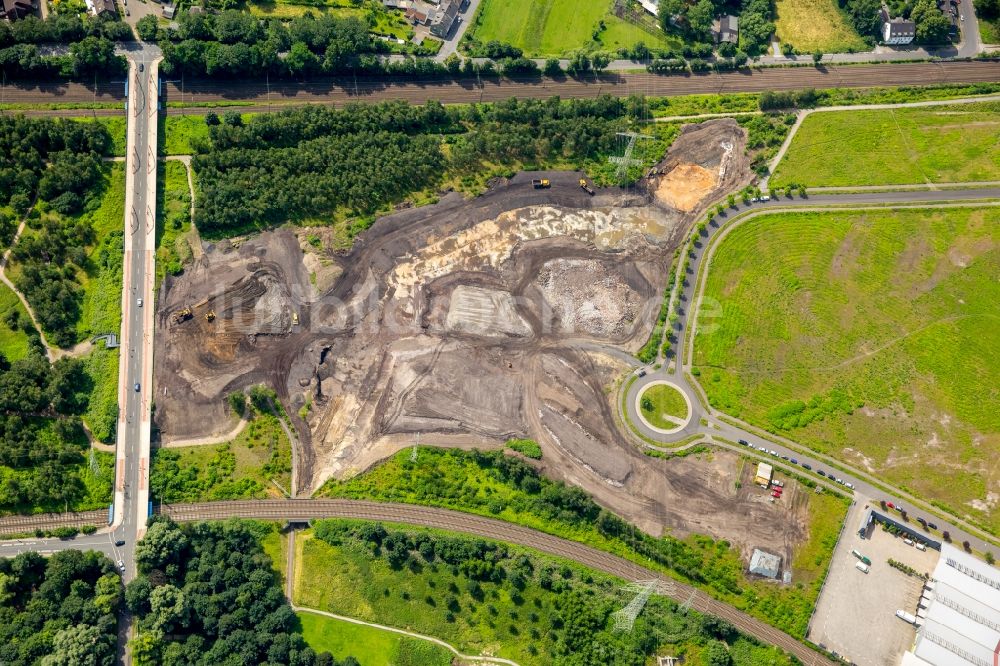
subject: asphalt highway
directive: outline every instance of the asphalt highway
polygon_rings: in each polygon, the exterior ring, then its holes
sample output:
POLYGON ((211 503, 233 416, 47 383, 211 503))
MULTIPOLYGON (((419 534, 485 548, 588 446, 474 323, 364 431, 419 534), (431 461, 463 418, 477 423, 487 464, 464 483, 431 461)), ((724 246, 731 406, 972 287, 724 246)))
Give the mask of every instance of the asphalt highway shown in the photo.
POLYGON ((135 576, 134 553, 135 544, 145 531, 148 498, 149 448, 151 419, 153 296, 155 235, 156 142, 158 102, 156 63, 150 54, 141 51, 130 55, 129 96, 126 105, 128 124, 128 141, 126 159, 126 191, 121 345, 119 369, 119 387, 113 536, 115 541, 125 541, 122 550, 126 582, 135 576))
POLYGON ((630 422, 646 439, 668 445, 698 434, 705 434, 735 442, 746 441, 753 447, 739 446, 746 454, 773 461, 776 456, 782 466, 800 468, 798 473, 809 474, 800 465, 809 465, 814 473, 822 470, 832 477, 853 485, 858 498, 889 501, 906 509, 915 528, 922 529, 915 519, 919 516, 949 532, 954 542, 968 541, 978 550, 995 550, 977 529, 954 520, 945 520, 931 513, 927 504, 899 490, 888 492, 878 487, 874 478, 858 470, 844 471, 848 466, 840 462, 835 468, 831 458, 806 452, 806 448, 786 439, 772 435, 762 437, 733 419, 723 420, 725 414, 704 406, 707 402, 700 390, 688 381, 693 338, 691 314, 699 310, 701 283, 698 278, 704 262, 710 262, 712 253, 721 238, 737 225, 728 222, 735 218, 745 220, 756 211, 764 212, 782 209, 860 207, 893 204, 898 205, 959 204, 991 199, 1000 201, 1000 188, 921 191, 864 192, 849 194, 814 194, 805 199, 784 197, 748 205, 741 202, 723 218, 718 217, 708 226, 708 234, 698 239, 689 258, 688 280, 680 295, 677 310, 679 316, 674 331, 677 341, 673 348, 683 355, 672 364, 665 364, 658 370, 648 366, 645 376, 639 377, 628 386, 623 405, 630 422), (659 381, 669 381, 690 398, 691 414, 686 424, 668 435, 651 426, 640 416, 639 397, 646 386, 659 381), (701 426, 702 418, 711 421, 712 427, 701 426), (796 459, 799 465, 790 465, 789 459, 796 459), (686 355, 688 363, 681 362, 686 355))
MULTIPOLYGON (((317 103, 342 104, 353 101, 403 100, 415 103, 437 100, 443 103, 462 103, 499 100, 511 97, 544 98, 556 95, 568 98, 586 98, 608 93, 623 96, 635 94, 658 96, 715 93, 751 92, 813 88, 924 85, 944 83, 1000 82, 1000 61, 946 61, 914 63, 792 67, 769 67, 732 72, 674 76, 639 73, 611 72, 583 79, 566 78, 492 79, 451 81, 446 79, 406 80, 335 78, 318 78, 307 81, 252 81, 176 80, 165 84, 165 100, 186 104, 227 101, 251 102, 267 109, 272 105, 317 103)), ((0 91, 0 103, 30 104, 108 102, 121 100, 123 92, 120 82, 102 82, 96 86, 78 83, 21 82, 6 85, 0 91)))

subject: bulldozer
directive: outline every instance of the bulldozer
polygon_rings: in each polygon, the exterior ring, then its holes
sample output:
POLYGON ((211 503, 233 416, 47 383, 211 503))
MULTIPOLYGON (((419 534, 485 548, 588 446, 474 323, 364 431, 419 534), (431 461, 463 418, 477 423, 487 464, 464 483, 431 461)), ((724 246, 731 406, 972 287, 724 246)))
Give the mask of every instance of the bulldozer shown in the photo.
POLYGON ((216 313, 215 312, 210 310, 205 314, 205 318, 208 322, 212 322, 214 321, 216 317, 216 313))
POLYGON ((580 187, 590 195, 592 196, 595 194, 595 190, 587 183, 586 179, 580 178, 579 183, 580 187))
POLYGON ((173 313, 172 318, 172 323, 179 324, 193 317, 192 309, 190 307, 186 307, 173 313))

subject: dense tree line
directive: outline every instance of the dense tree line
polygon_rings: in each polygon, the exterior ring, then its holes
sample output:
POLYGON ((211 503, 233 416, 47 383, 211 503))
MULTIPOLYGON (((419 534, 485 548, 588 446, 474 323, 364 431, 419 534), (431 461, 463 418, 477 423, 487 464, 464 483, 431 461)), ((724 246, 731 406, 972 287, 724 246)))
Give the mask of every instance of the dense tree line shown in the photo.
POLYGON ((126 71, 126 59, 114 54, 114 41, 129 40, 132 36, 129 27, 117 19, 100 18, 55 13, 44 21, 32 16, 10 23, 0 21, 0 68, 8 78, 47 77, 74 78, 96 74, 116 75, 126 71), (69 53, 65 55, 43 55, 38 44, 69 44, 69 53))
MULTIPOLYGON (((172 665, 237 666, 264 664, 295 666, 338 666, 329 653, 317 653, 306 645, 296 629, 296 618, 284 596, 272 563, 261 547, 260 539, 273 528, 245 522, 201 523, 180 527, 164 517, 157 516, 135 551, 140 575, 128 585, 125 595, 128 607, 139 619, 141 631, 131 645, 134 657, 143 663, 172 665)), ((343 666, 357 666, 351 658, 339 663, 343 666)))
POLYGON ((36 507, 64 510, 66 503, 70 503, 86 494, 86 489, 77 469, 85 460, 87 441, 80 418, 86 409, 92 384, 81 360, 65 358, 50 365, 37 346, 33 346, 28 356, 11 363, 0 354, 0 510, 8 511, 36 507))
POLYGON ((105 127, 96 123, 80 123, 67 120, 39 120, 20 117, 2 117, 0 121, 0 205, 10 205, 19 216, 27 211, 36 196, 59 215, 43 215, 13 249, 13 257, 22 265, 15 281, 31 303, 43 328, 57 345, 66 346, 76 342, 75 327, 80 314, 82 296, 76 280, 77 271, 88 267, 84 247, 94 242, 93 230, 89 223, 77 219, 60 217, 77 215, 83 209, 88 193, 102 181, 101 157, 109 152, 112 141, 105 127))
POLYGON ((117 621, 116 616, 122 597, 120 581, 112 562, 98 552, 61 551, 48 558, 34 552, 23 553, 12 559, 0 559, 0 663, 42 666, 62 666, 69 665, 110 666, 115 663, 117 621))
POLYGON ((329 214, 342 207, 356 214, 369 214, 438 182, 448 169, 463 175, 476 173, 484 163, 516 165, 558 158, 579 159, 612 152, 616 147, 616 135, 629 116, 642 113, 642 100, 626 101, 606 96, 593 100, 508 100, 500 103, 446 108, 435 101, 416 107, 401 102, 351 106, 339 111, 316 106, 257 116, 244 125, 236 114, 210 129, 210 145, 201 147, 193 162, 204 197, 195 214, 199 228, 210 233, 231 233, 329 214), (443 154, 441 134, 450 146, 448 158, 443 154))

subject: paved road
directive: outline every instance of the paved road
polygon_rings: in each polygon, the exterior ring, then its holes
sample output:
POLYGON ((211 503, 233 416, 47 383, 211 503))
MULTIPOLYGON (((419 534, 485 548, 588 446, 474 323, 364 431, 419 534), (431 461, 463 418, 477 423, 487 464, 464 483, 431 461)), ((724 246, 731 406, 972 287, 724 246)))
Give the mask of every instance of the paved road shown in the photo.
MULTIPOLYGON (((810 465, 814 471, 822 470, 853 485, 860 496, 887 500, 907 508, 910 515, 915 519, 921 506, 929 512, 923 516, 943 530, 949 530, 954 541, 960 542, 967 539, 979 550, 996 550, 986 540, 982 532, 955 519, 947 521, 930 514, 926 504, 902 491, 887 492, 876 487, 874 478, 861 471, 844 472, 851 467, 842 462, 838 462, 840 469, 832 468, 832 458, 805 452, 806 448, 786 439, 770 435, 766 439, 756 435, 747 424, 734 425, 721 420, 724 413, 703 407, 704 394, 689 382, 690 363, 675 362, 658 370, 647 368, 647 374, 635 380, 629 387, 623 401, 629 419, 644 437, 665 444, 676 442, 695 434, 708 434, 736 442, 742 439, 752 443, 756 455, 770 457, 772 449, 779 456, 810 465), (686 427, 673 434, 664 434, 648 426, 640 416, 638 397, 646 386, 659 380, 667 380, 678 386, 691 399, 692 415, 686 427), (704 417, 716 427, 705 427, 700 424, 704 417), (759 448, 764 447, 768 453, 762 453, 759 448)), ((675 328, 677 361, 682 360, 685 354, 690 362, 693 337, 689 331, 693 321, 690 314, 697 311, 700 300, 698 275, 703 263, 710 260, 718 240, 735 226, 729 222, 743 213, 809 207, 860 206, 892 203, 902 205, 926 205, 930 202, 960 203, 988 199, 1000 199, 1000 188, 928 191, 868 192, 850 194, 816 194, 804 199, 783 198, 747 206, 741 203, 724 218, 717 218, 709 225, 708 235, 699 238, 689 262, 687 277, 677 309, 679 317, 675 328)))
POLYGON ((126 200, 125 204, 121 347, 119 369, 119 416, 117 427, 114 524, 113 533, 115 541, 124 541, 123 550, 126 582, 135 576, 134 551, 135 543, 145 532, 148 497, 151 414, 154 257, 155 249, 156 153, 158 108, 157 61, 155 53, 139 51, 130 53, 129 97, 127 101, 128 139, 126 162, 126 200))
MULTIPOLYGON (((446 103, 462 103, 499 100, 511 97, 544 98, 557 95, 568 98, 591 98, 607 93, 624 96, 634 94, 654 96, 814 88, 925 85, 940 83, 1000 82, 1000 61, 950 62, 883 64, 848 66, 772 68, 681 76, 662 76, 643 73, 608 74, 584 79, 552 79, 541 77, 527 80, 495 79, 450 81, 441 79, 396 81, 384 80, 318 79, 307 82, 223 82, 207 80, 165 84, 165 97, 172 102, 197 103, 220 101, 246 101, 261 105, 321 103, 339 105, 353 101, 377 101, 401 99, 415 103, 436 100, 446 103)), ((112 102, 122 100, 122 86, 117 83, 99 83, 97 88, 84 83, 21 82, 0 88, 0 103, 18 103, 22 104, 112 102)))
POLYGON ((418 525, 460 532, 520 545, 574 561, 584 566, 630 581, 657 580, 666 594, 681 603, 688 602, 695 610, 719 616, 732 623, 742 631, 767 643, 776 645, 796 656, 806 664, 833 664, 829 660, 790 636, 756 619, 689 586, 665 577, 661 574, 624 559, 584 545, 511 523, 445 509, 412 505, 351 500, 263 500, 162 506, 162 512, 179 521, 215 520, 234 517, 290 521, 302 521, 320 518, 351 518, 418 525))

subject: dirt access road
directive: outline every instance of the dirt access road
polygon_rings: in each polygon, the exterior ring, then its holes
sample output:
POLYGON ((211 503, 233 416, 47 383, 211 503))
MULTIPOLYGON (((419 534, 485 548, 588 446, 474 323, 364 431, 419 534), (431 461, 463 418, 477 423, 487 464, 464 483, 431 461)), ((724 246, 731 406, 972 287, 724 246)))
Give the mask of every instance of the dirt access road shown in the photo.
MULTIPOLYGON (((321 78, 305 82, 285 81, 275 83, 208 80, 192 80, 164 85, 165 99, 171 103, 192 104, 223 101, 243 101, 255 103, 265 110, 271 105, 316 103, 339 104, 356 101, 404 100, 419 104, 432 99, 447 103, 466 103, 519 97, 545 98, 557 95, 567 98, 595 97, 601 94, 658 96, 842 87, 846 88, 991 82, 1000 81, 1000 61, 950 61, 943 62, 810 67, 766 68, 681 76, 666 76, 643 73, 610 73, 584 79, 562 78, 460 80, 410 80, 404 81, 321 78)), ((23 82, 9 83, 2 88, 0 103, 27 104, 112 102, 125 100, 122 83, 108 81, 94 85, 77 83, 23 82)))
POLYGON ((765 542, 790 554, 806 533, 806 512, 746 501, 737 490, 738 459, 730 454, 666 461, 643 456, 616 428, 612 385, 636 363, 630 353, 645 343, 661 304, 670 256, 703 200, 748 181, 744 131, 731 119, 686 128, 660 166, 666 171, 630 190, 608 189, 591 197, 578 187, 578 173, 524 173, 472 200, 450 193, 436 205, 402 211, 378 220, 345 254, 333 251, 328 229, 283 230, 240 241, 214 244, 179 278, 166 278, 159 298, 156 377, 157 421, 164 443, 202 435, 201 428, 227 420, 226 394, 261 382, 275 388, 298 430, 297 491, 309 495, 328 478, 354 475, 417 440, 429 445, 499 447, 510 437, 538 439, 545 453, 541 465, 547 474, 587 490, 602 504, 652 534, 698 532, 729 540, 746 553, 765 542), (533 190, 530 179, 549 177, 552 189, 533 190), (190 306, 193 318, 176 324, 173 315, 190 306))

